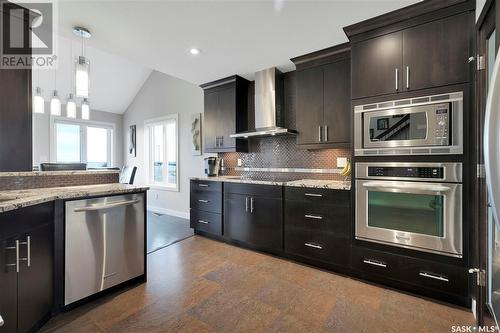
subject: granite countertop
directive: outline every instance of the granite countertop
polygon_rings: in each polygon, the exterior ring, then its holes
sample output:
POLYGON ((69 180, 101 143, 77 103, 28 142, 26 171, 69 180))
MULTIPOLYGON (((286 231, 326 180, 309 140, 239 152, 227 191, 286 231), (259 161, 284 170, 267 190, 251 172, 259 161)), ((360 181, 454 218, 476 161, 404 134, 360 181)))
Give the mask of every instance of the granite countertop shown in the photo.
POLYGON ((311 188, 337 189, 338 190, 351 190, 351 181, 320 180, 306 179, 291 181, 260 180, 251 179, 247 179, 236 176, 220 176, 218 177, 190 177, 191 180, 213 181, 220 182, 229 182, 251 184, 273 185, 282 186, 302 187, 311 188))
POLYGON ((42 176, 65 175, 77 175, 108 174, 113 174, 120 173, 120 170, 114 170, 106 169, 102 170, 96 169, 92 169, 90 170, 78 170, 56 171, 33 171, 11 172, 0 172, 0 177, 16 177, 42 176))
POLYGON ((58 199, 69 199, 92 196, 100 196, 127 193, 131 193, 145 191, 149 189, 148 187, 135 186, 117 183, 113 183, 111 184, 88 185, 78 186, 43 188, 0 191, 0 213, 16 209, 34 205, 58 199))

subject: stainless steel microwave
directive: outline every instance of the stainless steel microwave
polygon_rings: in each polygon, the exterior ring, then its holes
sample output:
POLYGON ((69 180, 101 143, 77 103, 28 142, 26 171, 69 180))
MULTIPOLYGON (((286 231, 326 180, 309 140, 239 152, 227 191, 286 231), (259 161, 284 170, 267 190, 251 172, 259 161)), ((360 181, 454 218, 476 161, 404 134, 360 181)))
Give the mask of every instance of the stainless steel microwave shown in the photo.
POLYGON ((444 154, 463 154, 463 92, 452 93, 399 100, 355 106, 354 111, 355 124, 354 129, 355 134, 354 143, 356 156, 383 155, 421 155, 444 154))

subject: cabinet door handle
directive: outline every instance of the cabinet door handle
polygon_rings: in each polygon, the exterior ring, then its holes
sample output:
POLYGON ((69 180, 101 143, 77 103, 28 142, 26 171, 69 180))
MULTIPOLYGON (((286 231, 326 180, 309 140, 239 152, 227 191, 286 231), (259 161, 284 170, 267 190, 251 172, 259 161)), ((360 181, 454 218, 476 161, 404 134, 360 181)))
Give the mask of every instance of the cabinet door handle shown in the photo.
POLYGON ((223 147, 224 143, 223 138, 224 140, 224 136, 221 136, 220 139, 220 147, 223 147))
POLYGON ((25 258, 20 258, 21 261, 26 261, 27 263, 27 267, 30 267, 31 265, 31 239, 28 235, 26 241, 21 242, 18 244, 22 245, 26 245, 27 247, 27 257, 25 258))
POLYGON ((409 66, 406 66, 406 89, 409 89, 410 87, 410 70, 409 66))
POLYGON ((395 90, 398 91, 399 89, 399 69, 397 68, 395 68, 395 90))
POLYGON ((386 268, 387 266, 388 265, 382 262, 369 259, 365 259, 364 258, 363 263, 375 266, 386 268))
POLYGON ((420 276, 436 280, 447 282, 449 282, 449 279, 443 276, 433 274, 425 272, 419 272, 419 274, 420 276))
POLYGON ((322 140, 322 134, 321 125, 319 125, 318 128, 318 141, 321 142, 322 140))
POLYGON ((16 267, 16 272, 19 272, 19 242, 17 239, 15 242, 15 246, 7 247, 5 247, 5 250, 15 250, 16 252, 16 262, 12 264, 7 264, 4 266, 9 267, 16 267))
POLYGON ((248 212, 249 205, 248 200, 250 198, 246 197, 245 198, 245 211, 248 212))
POLYGON ((252 196, 250 199, 250 212, 253 213, 254 211, 254 199, 252 196))
POLYGON ((304 245, 308 247, 314 248, 317 249, 323 249, 323 247, 322 246, 310 243, 305 243, 304 245))
POLYGON ((198 198, 198 202, 203 203, 209 203, 210 201, 209 200, 199 199, 198 198))
POLYGON ((207 184, 198 184, 199 187, 209 187, 209 185, 207 184))
POLYGON ((0 327, 4 326, 4 321, 1 315, 0 316, 0 327))
POLYGON ((307 218, 321 220, 324 218, 322 216, 314 215, 306 214, 305 217, 307 218))
POLYGON ((209 224, 210 222, 202 220, 198 220, 199 223, 205 224, 209 224))
POLYGON ((324 140, 327 141, 328 141, 328 125, 325 125, 324 128, 324 134, 325 132, 324 137, 325 137, 324 140))
POLYGON ((306 196, 313 197, 321 197, 324 196, 320 194, 308 193, 303 194, 306 196))

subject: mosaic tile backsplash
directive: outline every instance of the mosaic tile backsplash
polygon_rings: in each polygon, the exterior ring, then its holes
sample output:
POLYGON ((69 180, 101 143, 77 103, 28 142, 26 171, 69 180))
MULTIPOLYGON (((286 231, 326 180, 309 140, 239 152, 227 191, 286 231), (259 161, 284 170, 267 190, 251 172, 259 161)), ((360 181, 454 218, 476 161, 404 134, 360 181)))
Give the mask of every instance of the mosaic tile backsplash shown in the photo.
POLYGON ((241 167, 248 168, 290 168, 313 169, 337 169, 337 157, 345 157, 350 158, 350 150, 344 149, 306 150, 296 148, 296 138, 292 136, 282 136, 280 137, 272 137, 251 139, 250 144, 249 153, 219 153, 218 156, 224 160, 224 165, 225 169, 222 175, 233 176, 239 176, 251 178, 281 180, 315 179, 336 180, 349 180, 337 173, 310 173, 306 172, 302 173, 282 173, 255 171, 239 171, 235 169, 238 167, 237 160, 241 159, 241 167))

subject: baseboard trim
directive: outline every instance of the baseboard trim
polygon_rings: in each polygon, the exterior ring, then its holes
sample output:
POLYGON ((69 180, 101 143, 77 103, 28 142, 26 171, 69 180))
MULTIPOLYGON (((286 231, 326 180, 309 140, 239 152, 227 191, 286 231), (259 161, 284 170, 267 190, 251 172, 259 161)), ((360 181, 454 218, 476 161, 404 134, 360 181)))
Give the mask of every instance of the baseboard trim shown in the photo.
POLYGON ((188 219, 190 218, 190 214, 185 212, 178 211, 164 208, 161 207, 151 206, 148 205, 147 209, 150 211, 161 214, 169 215, 178 217, 188 219))

